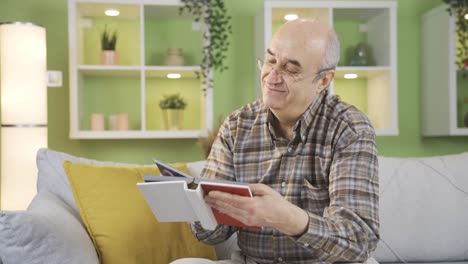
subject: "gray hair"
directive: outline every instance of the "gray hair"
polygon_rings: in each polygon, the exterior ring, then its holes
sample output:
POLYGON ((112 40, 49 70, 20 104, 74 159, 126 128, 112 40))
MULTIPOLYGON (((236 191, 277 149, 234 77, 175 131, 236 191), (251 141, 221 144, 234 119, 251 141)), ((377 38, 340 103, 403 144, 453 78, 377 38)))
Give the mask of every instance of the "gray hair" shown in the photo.
POLYGON ((328 70, 331 70, 336 68, 338 64, 340 57, 340 43, 337 34, 335 30, 331 29, 328 33, 328 37, 327 39, 321 66, 319 70, 317 75, 312 82, 315 83, 321 79, 328 70))
POLYGON ((328 69, 334 69, 337 67, 340 57, 340 42, 338 38, 338 36, 335 30, 331 29, 328 34, 328 37, 324 53, 324 56, 322 62, 321 70, 328 69))

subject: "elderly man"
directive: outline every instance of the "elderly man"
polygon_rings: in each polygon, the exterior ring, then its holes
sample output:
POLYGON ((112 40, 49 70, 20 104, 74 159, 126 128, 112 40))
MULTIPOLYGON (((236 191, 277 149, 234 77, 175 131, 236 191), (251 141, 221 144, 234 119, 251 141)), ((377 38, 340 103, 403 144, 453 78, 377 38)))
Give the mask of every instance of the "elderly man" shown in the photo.
MULTIPOLYGON (((212 147, 212 149, 202 176, 249 183, 254 196, 250 198, 212 191, 205 199, 208 204, 250 226, 262 226, 261 230, 219 225, 214 231, 204 230, 199 223, 192 224, 192 229, 197 238, 205 243, 214 244, 224 241, 237 231, 239 251, 233 254, 232 260, 219 263, 281 263, 365 262, 375 248, 379 238, 378 189, 378 165, 374 131, 367 117, 352 106, 340 101, 336 96, 329 96, 326 89, 334 77, 339 57, 339 42, 335 31, 326 24, 313 20, 295 20, 280 27, 266 52, 264 60, 257 60, 261 69, 262 99, 249 104, 231 114, 225 121, 212 147)), ((184 259, 174 263, 215 263, 208 260, 184 259)))

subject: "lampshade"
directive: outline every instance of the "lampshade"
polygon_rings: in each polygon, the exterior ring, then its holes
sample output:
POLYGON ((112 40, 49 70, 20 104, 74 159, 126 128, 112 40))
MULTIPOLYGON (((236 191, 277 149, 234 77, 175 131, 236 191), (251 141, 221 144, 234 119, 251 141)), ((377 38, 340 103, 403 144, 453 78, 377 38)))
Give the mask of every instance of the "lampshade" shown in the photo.
POLYGON ((35 156, 38 149, 47 146, 47 104, 46 35, 45 28, 31 23, 9 22, 0 24, 0 69, 1 125, 1 162, 0 209, 5 210, 16 210, 25 209, 36 192, 37 170, 35 163, 35 156))

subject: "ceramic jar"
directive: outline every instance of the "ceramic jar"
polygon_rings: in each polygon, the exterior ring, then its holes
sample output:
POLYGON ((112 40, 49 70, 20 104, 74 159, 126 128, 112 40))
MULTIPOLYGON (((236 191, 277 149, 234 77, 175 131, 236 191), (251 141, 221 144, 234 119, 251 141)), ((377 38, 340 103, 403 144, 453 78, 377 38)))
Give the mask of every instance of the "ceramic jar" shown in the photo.
POLYGON ((169 48, 167 52, 167 54, 164 59, 164 65, 173 66, 181 66, 185 65, 185 59, 181 48, 169 48))

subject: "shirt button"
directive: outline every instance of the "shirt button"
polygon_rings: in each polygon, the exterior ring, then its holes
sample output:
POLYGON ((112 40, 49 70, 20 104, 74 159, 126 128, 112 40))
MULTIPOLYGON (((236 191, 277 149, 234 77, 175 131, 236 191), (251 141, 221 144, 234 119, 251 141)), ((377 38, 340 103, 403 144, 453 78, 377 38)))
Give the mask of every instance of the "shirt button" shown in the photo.
POLYGON ((288 147, 287 151, 290 152, 292 151, 292 148, 290 147, 288 147))
POLYGON ((286 185, 285 181, 284 183, 283 181, 281 184, 282 187, 285 187, 286 185))

